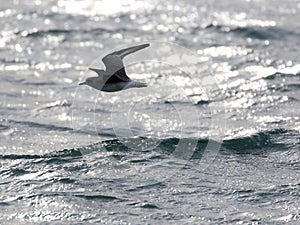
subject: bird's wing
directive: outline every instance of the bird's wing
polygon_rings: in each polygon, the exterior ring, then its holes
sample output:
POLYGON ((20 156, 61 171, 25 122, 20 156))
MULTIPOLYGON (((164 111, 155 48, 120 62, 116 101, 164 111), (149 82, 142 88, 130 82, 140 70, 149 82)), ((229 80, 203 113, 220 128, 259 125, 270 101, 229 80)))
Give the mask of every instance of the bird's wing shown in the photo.
POLYGON ((102 60, 106 68, 106 70, 111 71, 114 73, 115 73, 124 68, 123 59, 126 55, 130 54, 147 47, 151 45, 149 44, 143 44, 141 45, 135 46, 124 49, 117 51, 111 53, 105 56, 102 60))
POLYGON ((121 69, 113 74, 107 81, 107 83, 112 83, 127 82, 132 80, 126 75, 126 72, 124 68, 121 69))
POLYGON ((100 69, 90 68, 88 68, 88 69, 97 73, 99 77, 105 77, 103 78, 108 79, 106 82, 110 83, 127 82, 131 80, 127 75, 124 67, 118 71, 113 73, 114 74, 108 73, 106 73, 108 72, 100 69))

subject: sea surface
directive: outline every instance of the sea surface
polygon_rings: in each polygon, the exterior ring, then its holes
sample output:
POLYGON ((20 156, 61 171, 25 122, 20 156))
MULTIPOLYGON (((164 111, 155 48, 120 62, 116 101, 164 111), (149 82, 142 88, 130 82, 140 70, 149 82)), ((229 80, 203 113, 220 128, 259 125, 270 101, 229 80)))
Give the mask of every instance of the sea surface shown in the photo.
POLYGON ((117 1, 103 0, 74 1, 8 0, 0 3, 0 224, 271 224, 300 224, 300 0, 222 0, 162 1, 121 0, 117 1), (111 93, 100 92, 87 86, 78 86, 80 82, 91 76, 97 76, 88 67, 105 68, 100 59, 109 52, 148 42, 151 46, 128 56, 124 59, 128 75, 133 79, 148 83, 148 88, 137 88, 111 93))

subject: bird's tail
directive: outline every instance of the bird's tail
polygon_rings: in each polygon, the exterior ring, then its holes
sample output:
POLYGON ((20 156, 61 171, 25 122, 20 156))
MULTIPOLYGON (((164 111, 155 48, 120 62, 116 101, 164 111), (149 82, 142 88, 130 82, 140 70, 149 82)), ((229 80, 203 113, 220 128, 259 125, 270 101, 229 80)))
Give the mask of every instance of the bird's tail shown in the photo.
POLYGON ((97 73, 100 73, 104 71, 105 70, 100 69, 92 68, 89 67, 88 69, 97 73))

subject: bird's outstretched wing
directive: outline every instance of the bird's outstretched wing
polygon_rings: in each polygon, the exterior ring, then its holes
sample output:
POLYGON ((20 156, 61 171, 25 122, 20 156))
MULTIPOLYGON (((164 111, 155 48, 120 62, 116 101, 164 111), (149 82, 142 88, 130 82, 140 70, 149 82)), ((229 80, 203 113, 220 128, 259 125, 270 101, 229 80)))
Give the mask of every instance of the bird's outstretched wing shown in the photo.
POLYGON ((105 56, 102 60, 105 66, 107 71, 111 71, 113 74, 119 71, 123 68, 124 68, 123 59, 126 55, 133 53, 137 51, 145 48, 151 45, 149 44, 144 44, 136 46, 135 46, 124 49, 117 51, 111 53, 105 56))
POLYGON ((88 69, 97 73, 99 77, 105 77, 103 78, 108 80, 106 82, 110 83, 127 82, 131 80, 127 75, 124 67, 119 70, 115 72, 111 73, 109 73, 106 71, 99 69, 92 68, 88 68, 88 69))
POLYGON ((127 82, 132 80, 126 75, 126 72, 124 68, 122 68, 122 69, 116 72, 111 76, 110 77, 107 81, 107 83, 112 83, 127 82))

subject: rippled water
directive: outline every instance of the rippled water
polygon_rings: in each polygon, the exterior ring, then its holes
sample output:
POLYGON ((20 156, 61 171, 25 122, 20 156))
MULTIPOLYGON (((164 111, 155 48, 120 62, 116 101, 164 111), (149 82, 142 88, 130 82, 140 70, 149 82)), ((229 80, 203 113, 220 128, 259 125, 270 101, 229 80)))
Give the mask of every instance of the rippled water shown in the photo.
POLYGON ((298 225, 300 218, 299 146, 300 134, 299 104, 300 86, 299 22, 300 0, 290 0, 282 2, 273 0, 223 1, 146 1, 122 0, 117 2, 107 1, 17 1, 1 2, 0 11, 0 108, 0 164, 1 190, 0 194, 1 224, 43 223, 152 224, 280 223, 289 222, 298 225), (125 61, 129 77, 149 83, 148 87, 113 93, 102 93, 88 87, 78 86, 79 82, 94 74, 86 69, 90 66, 102 68, 101 57, 111 51, 142 43, 151 43, 150 47, 127 57, 125 61))

